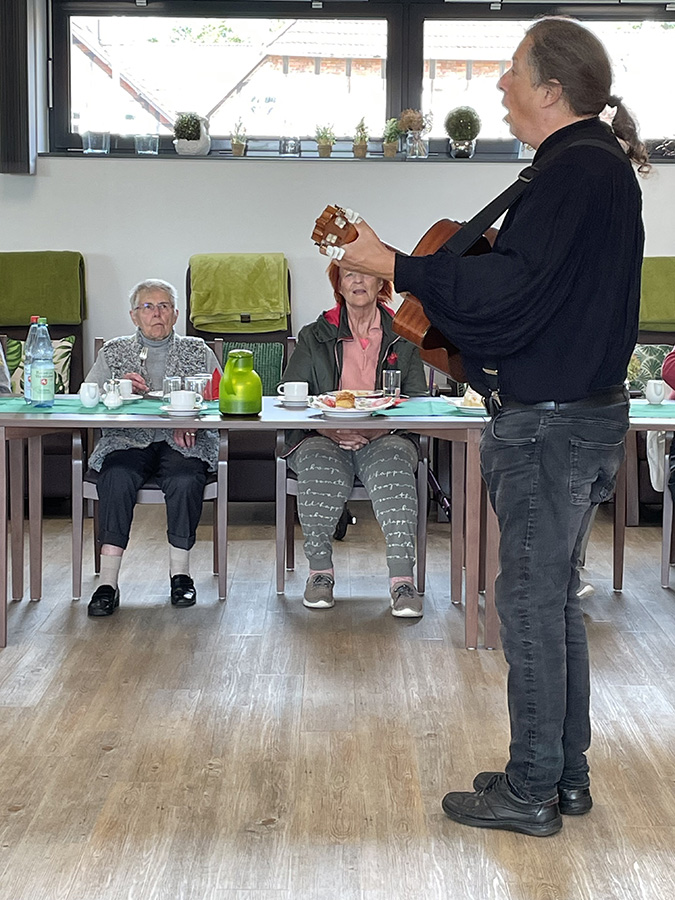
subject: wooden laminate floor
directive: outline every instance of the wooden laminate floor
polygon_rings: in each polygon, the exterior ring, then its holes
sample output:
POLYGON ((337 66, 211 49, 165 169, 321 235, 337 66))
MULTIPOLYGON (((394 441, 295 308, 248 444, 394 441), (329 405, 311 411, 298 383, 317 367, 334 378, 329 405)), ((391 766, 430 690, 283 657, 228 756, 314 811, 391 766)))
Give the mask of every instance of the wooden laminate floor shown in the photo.
MULTIPOLYGON (((675 897, 675 594, 659 587, 659 528, 628 529, 626 588, 620 596, 611 592, 609 519, 601 513, 590 544, 586 577, 597 589, 585 602, 592 651, 594 732, 591 760, 595 807, 588 817, 566 819, 561 834, 545 839, 464 828, 445 818, 438 803, 446 789, 468 789, 476 771, 503 767, 507 743, 504 661, 500 652, 463 650, 463 613, 448 600, 448 525, 431 524, 426 615, 422 621, 394 620, 388 611, 383 545, 367 505, 359 506, 359 522, 336 552, 337 602, 333 611, 311 611, 301 605, 305 566, 289 576, 285 597, 274 592, 272 509, 234 507, 231 534, 229 600, 219 603, 210 566, 209 530, 203 526, 192 563, 200 600, 194 609, 174 610, 169 605, 163 509, 140 506, 121 576, 122 606, 110 620, 87 620, 86 601, 70 601, 69 521, 46 521, 44 599, 10 605, 10 645, 0 653, 0 897, 4 900, 400 900, 411 898, 465 900, 665 900, 675 897)), ((85 596, 93 591, 90 533, 85 548, 85 596)))

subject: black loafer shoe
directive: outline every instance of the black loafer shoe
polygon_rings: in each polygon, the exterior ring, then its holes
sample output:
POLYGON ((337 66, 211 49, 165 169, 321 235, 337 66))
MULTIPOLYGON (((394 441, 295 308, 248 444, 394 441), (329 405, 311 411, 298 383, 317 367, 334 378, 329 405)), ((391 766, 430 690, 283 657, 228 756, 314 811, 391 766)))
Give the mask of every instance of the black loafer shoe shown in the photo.
POLYGON ((497 773, 494 778, 490 779, 483 789, 475 792, 450 792, 443 798, 442 807, 446 815, 455 821, 469 826, 507 830, 540 837, 552 835, 562 829, 562 819, 559 811, 557 795, 543 802, 530 802, 523 800, 513 792, 504 773, 497 773))
POLYGON ((119 605, 120 599, 119 587, 104 584, 98 587, 94 593, 88 606, 88 616, 93 617, 111 616, 119 605))
POLYGON ((196 603, 196 591, 193 580, 189 575, 183 574, 178 574, 171 577, 171 604, 175 607, 190 607, 196 603))
MULTIPOLYGON (((593 805, 593 803, 589 787, 570 789, 558 787, 558 800, 560 813, 563 815, 583 815, 589 812, 593 805)), ((474 779, 473 784, 474 790, 479 791, 483 789, 492 778, 501 773, 493 772, 481 772, 474 779)))

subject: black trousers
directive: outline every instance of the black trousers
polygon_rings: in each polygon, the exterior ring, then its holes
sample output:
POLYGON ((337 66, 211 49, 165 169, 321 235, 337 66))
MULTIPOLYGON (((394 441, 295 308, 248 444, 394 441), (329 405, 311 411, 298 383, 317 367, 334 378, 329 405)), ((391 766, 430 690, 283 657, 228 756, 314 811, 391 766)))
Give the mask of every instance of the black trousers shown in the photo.
POLYGON ((129 538, 137 492, 148 480, 155 479, 165 496, 167 519, 167 535, 170 546, 189 551, 195 543, 197 526, 201 517, 203 493, 207 478, 207 464, 202 460, 185 457, 162 440, 145 447, 114 451, 105 457, 97 482, 99 501, 99 533, 101 543, 126 548, 129 538))

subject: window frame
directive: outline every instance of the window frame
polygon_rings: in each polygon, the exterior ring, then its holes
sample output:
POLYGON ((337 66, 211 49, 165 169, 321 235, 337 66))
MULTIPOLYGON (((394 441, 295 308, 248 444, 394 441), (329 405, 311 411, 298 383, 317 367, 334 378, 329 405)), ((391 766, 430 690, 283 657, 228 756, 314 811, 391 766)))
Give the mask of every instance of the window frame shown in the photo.
MULTIPOLYGON (((558 2, 531 0, 502 0, 498 10, 487 0, 355 0, 324 0, 320 9, 313 8, 310 0, 147 0, 149 5, 138 7, 135 0, 51 0, 48 72, 51 72, 49 120, 50 151, 54 154, 81 150, 80 136, 70 130, 70 59, 69 16, 74 15, 103 15, 254 18, 387 19, 387 62, 386 117, 398 116, 402 108, 421 108, 424 70, 423 34, 425 20, 528 20, 546 14, 572 15, 580 21, 638 21, 649 20, 675 22, 675 10, 667 10, 665 0, 646 3, 642 0, 626 4, 621 0, 600 0, 600 5, 583 6, 580 2, 558 2)), ((500 141, 486 141, 483 150, 479 147, 474 159, 516 158, 513 139, 500 141)), ((111 137, 111 152, 133 152, 133 137, 117 135, 111 137)), ((432 154, 444 153, 445 140, 436 137, 429 142, 432 154)), ((160 152, 173 150, 170 136, 160 136, 160 152)))

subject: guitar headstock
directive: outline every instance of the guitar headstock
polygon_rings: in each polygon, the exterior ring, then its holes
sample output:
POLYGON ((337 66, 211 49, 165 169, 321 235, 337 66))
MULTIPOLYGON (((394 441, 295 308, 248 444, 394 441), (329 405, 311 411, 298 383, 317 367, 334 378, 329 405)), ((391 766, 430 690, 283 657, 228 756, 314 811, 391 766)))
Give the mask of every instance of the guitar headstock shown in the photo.
POLYGON ((356 240, 358 233, 354 225, 361 221, 360 215, 352 210, 328 205, 316 221, 312 234, 312 240, 320 247, 325 248, 327 257, 340 260, 344 254, 343 245, 356 240))

